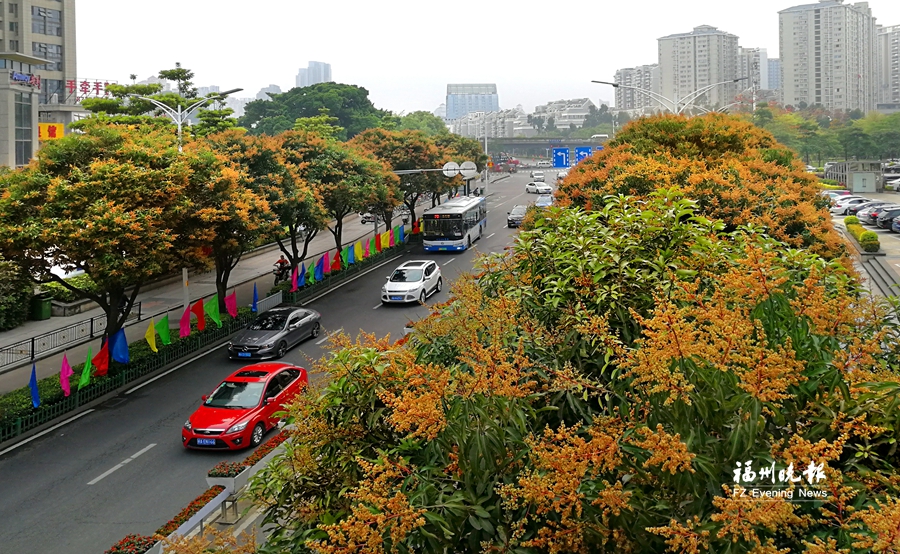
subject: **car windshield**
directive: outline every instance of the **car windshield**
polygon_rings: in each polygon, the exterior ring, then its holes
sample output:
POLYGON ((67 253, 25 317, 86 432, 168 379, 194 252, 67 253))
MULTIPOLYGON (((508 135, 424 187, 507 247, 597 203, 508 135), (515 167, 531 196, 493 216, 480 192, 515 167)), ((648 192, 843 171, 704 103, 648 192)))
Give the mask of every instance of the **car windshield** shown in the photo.
POLYGON ((423 238, 429 240, 458 240, 463 237, 462 219, 423 219, 423 238))
POLYGON ((203 405, 216 408, 239 409, 243 409, 255 407, 259 404, 265 383, 259 382, 240 382, 224 381, 219 386, 207 399, 203 405))
POLYGON ((514 207, 510 213, 511 216, 524 216, 526 212, 527 211, 523 208, 516 207, 515 209, 514 207))
POLYGON ((389 280, 392 282, 417 282, 422 280, 423 273, 421 269, 396 269, 389 280))
POLYGON ((280 330, 284 328, 286 321, 286 316, 281 314, 274 314, 268 313, 259 317, 251 323, 248 330, 261 331, 265 331, 280 330))

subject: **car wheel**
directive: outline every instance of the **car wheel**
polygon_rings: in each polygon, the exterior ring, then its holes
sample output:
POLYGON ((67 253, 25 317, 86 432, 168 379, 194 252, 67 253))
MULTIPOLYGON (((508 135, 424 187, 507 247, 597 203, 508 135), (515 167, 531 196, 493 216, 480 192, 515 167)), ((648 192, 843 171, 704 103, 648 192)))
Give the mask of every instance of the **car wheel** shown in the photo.
POLYGON ((320 325, 317 321, 313 326, 311 332, 311 338, 317 338, 319 334, 320 330, 320 325))
POLYGON ((253 447, 259 446, 261 443, 265 432, 265 428, 263 423, 258 423, 253 429, 250 440, 250 445, 253 447))
POLYGON ((276 355, 277 358, 283 358, 287 351, 287 346, 286 342, 283 341, 279 344, 278 349, 276 355))
POLYGON ((425 290, 423 289, 420 294, 419 298, 419 302, 422 304, 425 304, 427 298, 425 290))
POLYGON ((439 277, 435 288, 435 292, 441 292, 442 288, 442 278, 439 277))

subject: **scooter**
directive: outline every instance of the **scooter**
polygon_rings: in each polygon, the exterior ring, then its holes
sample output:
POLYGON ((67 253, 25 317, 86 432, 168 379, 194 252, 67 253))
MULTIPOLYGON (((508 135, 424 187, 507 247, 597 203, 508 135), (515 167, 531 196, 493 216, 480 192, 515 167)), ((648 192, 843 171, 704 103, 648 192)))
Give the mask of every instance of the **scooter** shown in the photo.
POLYGON ((273 269, 274 279, 274 285, 276 286, 280 283, 278 282, 287 281, 289 278, 290 265, 279 266, 278 264, 275 264, 275 269, 273 269))

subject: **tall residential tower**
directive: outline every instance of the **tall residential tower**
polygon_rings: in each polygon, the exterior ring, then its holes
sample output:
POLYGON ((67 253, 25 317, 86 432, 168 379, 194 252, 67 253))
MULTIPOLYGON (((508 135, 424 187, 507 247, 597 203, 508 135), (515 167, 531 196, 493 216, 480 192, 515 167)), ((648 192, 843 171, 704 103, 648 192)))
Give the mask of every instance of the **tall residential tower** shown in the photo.
POLYGON ((499 101, 496 84, 448 84, 446 98, 446 119, 454 120, 473 112, 499 112, 499 101))
MULTIPOLYGON (((662 96, 679 102, 693 93, 709 85, 736 79, 740 76, 738 66, 739 54, 738 37, 709 25, 702 25, 687 33, 674 34, 658 39, 660 79, 660 91, 662 96)), ((742 83, 729 83, 714 87, 699 98, 695 104, 710 107, 721 107, 731 103, 736 95, 747 86, 742 83)))

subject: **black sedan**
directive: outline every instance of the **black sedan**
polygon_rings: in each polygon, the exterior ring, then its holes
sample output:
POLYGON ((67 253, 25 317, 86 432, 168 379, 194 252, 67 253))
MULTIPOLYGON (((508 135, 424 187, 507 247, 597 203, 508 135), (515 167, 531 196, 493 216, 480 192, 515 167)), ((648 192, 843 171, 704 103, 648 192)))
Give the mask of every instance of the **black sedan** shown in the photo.
POLYGON ((849 215, 857 215, 859 211, 870 208, 878 207, 879 206, 889 204, 889 202, 879 201, 875 201, 871 202, 853 205, 848 208, 846 213, 849 215))
POLYGON ((878 215, 876 223, 877 227, 892 230, 892 224, 895 217, 900 217, 900 208, 895 208, 883 211, 878 215))
POLYGON ((527 211, 527 207, 523 205, 515 205, 512 209, 508 214, 507 220, 508 224, 508 228, 519 227, 522 223, 527 211))
POLYGON ((288 349, 309 338, 317 338, 321 329, 319 312, 307 308, 291 307, 277 307, 259 315, 246 329, 238 333, 228 344, 229 358, 237 360, 260 360, 283 357, 288 349))

